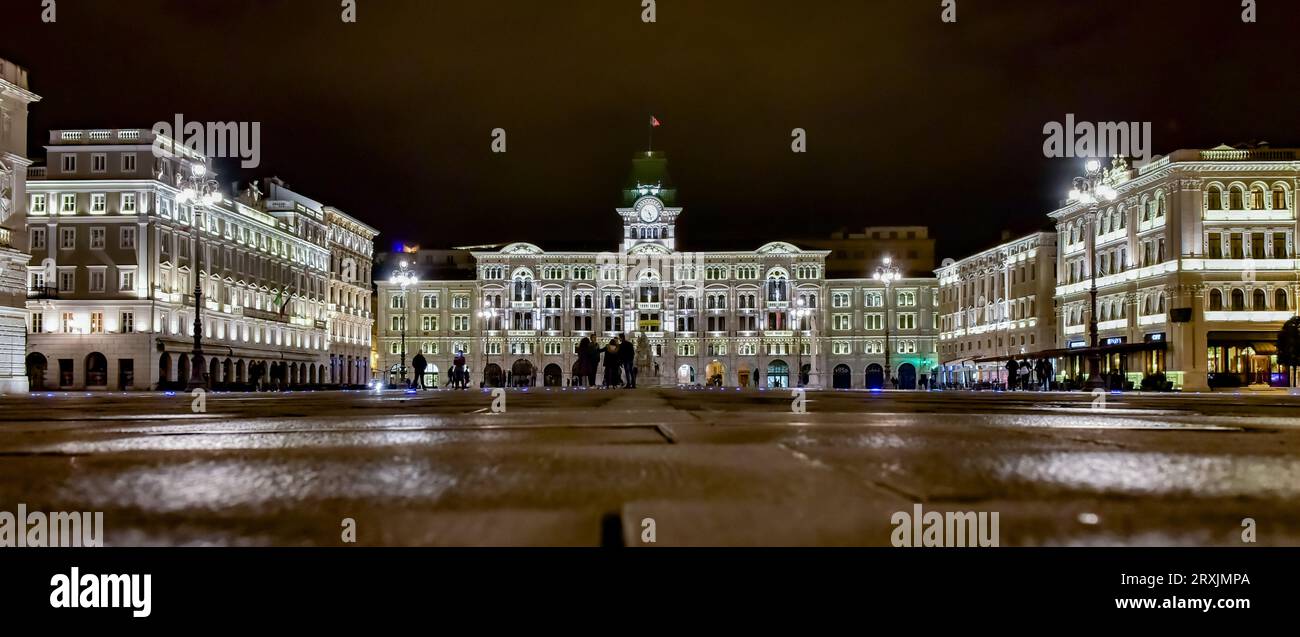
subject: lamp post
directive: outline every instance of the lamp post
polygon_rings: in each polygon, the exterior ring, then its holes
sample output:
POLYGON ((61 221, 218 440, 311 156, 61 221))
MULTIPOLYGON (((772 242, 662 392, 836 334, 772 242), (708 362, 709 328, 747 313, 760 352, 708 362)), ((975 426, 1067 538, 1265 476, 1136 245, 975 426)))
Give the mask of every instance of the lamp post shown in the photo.
POLYGON ((402 306, 403 311, 401 337, 399 374, 404 389, 407 384, 406 351, 406 335, 408 327, 410 298, 409 300, 406 293, 408 288, 416 284, 418 280, 414 272, 410 270, 407 260, 402 260, 398 270, 390 276, 390 284, 400 286, 402 293, 402 306))
POLYGON ((797 361, 796 378, 797 386, 802 387, 805 385, 802 368, 803 321, 806 319, 810 320, 813 310, 805 306, 806 304, 804 298, 799 298, 796 303, 796 308, 793 313, 795 320, 797 361))
POLYGON ((892 378, 892 366, 890 340, 890 318, 889 314, 890 302, 890 291, 892 282, 901 279, 901 271, 892 261, 891 256, 885 256, 881 265, 877 267, 873 275, 874 279, 883 283, 885 287, 884 303, 885 313, 884 319, 885 335, 885 371, 886 377, 884 382, 889 382, 892 378))
POLYGON ((193 214, 192 227, 195 246, 193 271, 195 276, 194 297, 195 312, 193 326, 193 344, 191 356, 191 376, 187 385, 187 391, 209 388, 209 380, 205 375, 205 362, 202 349, 203 326, 202 321, 203 298, 202 241, 203 223, 201 222, 203 210, 221 201, 221 195, 216 180, 206 178, 207 168, 203 163, 190 163, 188 176, 178 171, 176 178, 177 193, 176 198, 178 205, 189 204, 193 214))
POLYGON ((1088 231, 1087 235, 1090 281, 1089 297, 1090 301, 1089 324, 1089 378, 1085 386, 1088 390, 1105 389, 1106 385, 1105 381, 1101 376, 1101 357, 1097 316, 1098 304, 1096 239, 1100 220, 1100 203, 1113 201, 1119 195, 1113 188, 1104 182, 1104 174, 1100 161, 1094 159, 1087 162, 1085 176, 1074 178, 1074 187, 1069 193, 1069 200, 1087 206, 1088 231))
MULTIPOLYGON (((482 319, 484 327, 483 331, 484 335, 483 348, 482 347, 484 364, 487 362, 488 349, 487 345, 489 340, 488 332, 495 331, 493 328, 495 324, 498 311, 496 307, 492 305, 491 301, 485 299, 483 305, 484 309, 479 312, 479 317, 482 319)), ((485 375, 483 380, 485 386, 489 383, 485 375)), ((504 365, 504 349, 502 355, 502 365, 504 365)), ((500 371, 501 375, 505 375, 503 367, 500 371)))

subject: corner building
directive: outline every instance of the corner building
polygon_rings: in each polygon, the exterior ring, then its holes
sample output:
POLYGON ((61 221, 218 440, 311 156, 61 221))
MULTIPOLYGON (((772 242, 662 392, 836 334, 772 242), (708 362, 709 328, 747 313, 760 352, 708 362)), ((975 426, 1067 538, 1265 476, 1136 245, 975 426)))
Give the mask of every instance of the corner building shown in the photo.
POLYGON ((576 367, 575 350, 583 337, 604 345, 623 332, 635 343, 644 337, 653 361, 638 385, 708 385, 776 389, 796 386, 850 388, 894 386, 911 389, 930 379, 937 364, 935 316, 939 306, 935 278, 902 278, 888 286, 871 278, 826 279, 827 251, 807 250, 779 240, 749 251, 680 251, 675 221, 682 214, 661 152, 638 152, 619 209, 623 229, 616 248, 608 252, 549 251, 528 242, 473 250, 475 278, 463 281, 422 280, 405 290, 387 281, 389 272, 379 272, 377 341, 380 373, 395 383, 416 352, 428 361, 425 383, 441 386, 457 350, 466 352, 472 380, 485 386, 565 386, 572 383, 576 367))
POLYGON ((1283 323, 1296 315, 1297 276, 1295 194, 1300 178, 1300 149, 1222 147, 1179 150, 1134 167, 1124 159, 1114 161, 1101 178, 1116 194, 1112 201, 1070 201, 1051 213, 1059 235, 1057 300, 1059 341, 1067 351, 1057 371, 1069 379, 1086 375, 1089 355, 1100 354, 1103 374, 1119 374, 1137 386, 1148 375, 1162 374, 1177 388, 1193 391, 1214 387, 1289 386, 1288 371, 1277 363, 1277 335, 1283 323), (1096 317, 1100 343, 1089 343, 1090 289, 1097 287, 1096 317))
POLYGON ((270 180, 268 198, 255 186, 200 211, 178 200, 177 174, 195 165, 209 166, 209 159, 180 147, 176 156, 154 156, 155 133, 146 129, 52 130, 47 148, 47 166, 29 168, 25 235, 32 262, 26 266, 27 376, 31 389, 146 390, 184 387, 190 377, 195 276, 203 287, 203 347, 208 381, 214 389, 234 389, 344 386, 365 382, 370 338, 368 284, 374 231, 336 209, 329 209, 270 180))

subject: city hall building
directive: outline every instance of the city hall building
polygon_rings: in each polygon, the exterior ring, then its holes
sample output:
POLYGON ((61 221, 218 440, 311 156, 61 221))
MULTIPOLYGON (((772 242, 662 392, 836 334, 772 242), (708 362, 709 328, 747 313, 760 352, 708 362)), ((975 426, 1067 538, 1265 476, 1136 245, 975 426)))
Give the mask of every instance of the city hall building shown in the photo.
POLYGON ((604 345, 621 334, 650 348, 651 362, 639 385, 710 385, 775 389, 799 385, 831 388, 916 387, 930 378, 937 364, 935 316, 938 306, 936 279, 903 277, 885 283, 864 271, 859 279, 827 279, 828 250, 805 250, 781 240, 747 251, 686 252, 679 246, 675 220, 682 214, 661 153, 642 152, 633 159, 633 174, 623 194, 622 233, 607 252, 549 251, 528 242, 472 249, 472 277, 465 280, 429 280, 418 254, 408 256, 417 281, 403 285, 389 280, 398 263, 377 274, 377 345, 380 371, 394 383, 413 376, 410 361, 419 352, 427 362, 425 384, 444 385, 456 352, 465 352, 473 384, 560 387, 572 384, 576 368, 575 350, 583 337, 604 345))
POLYGON ((195 175, 213 177, 207 157, 177 145, 172 154, 155 154, 155 133, 146 129, 52 130, 45 165, 28 169, 22 249, 32 257, 25 265, 26 376, 31 389, 96 389, 137 390, 184 387, 190 376, 196 281, 202 288, 204 375, 214 389, 364 385, 370 379, 371 285, 374 229, 346 214, 294 192, 275 179, 265 181, 266 193, 254 185, 233 198, 223 195, 209 206, 182 200, 180 182, 195 175))

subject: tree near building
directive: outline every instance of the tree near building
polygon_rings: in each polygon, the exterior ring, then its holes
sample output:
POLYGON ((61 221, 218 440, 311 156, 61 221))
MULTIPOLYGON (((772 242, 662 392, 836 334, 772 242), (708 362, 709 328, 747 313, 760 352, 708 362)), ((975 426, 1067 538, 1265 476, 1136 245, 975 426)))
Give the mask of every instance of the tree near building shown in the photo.
POLYGON ((1277 342, 1278 354, 1278 364, 1284 366, 1288 369, 1289 384, 1296 387, 1295 368, 1300 365, 1300 317, 1293 317, 1284 324, 1279 333, 1277 342))

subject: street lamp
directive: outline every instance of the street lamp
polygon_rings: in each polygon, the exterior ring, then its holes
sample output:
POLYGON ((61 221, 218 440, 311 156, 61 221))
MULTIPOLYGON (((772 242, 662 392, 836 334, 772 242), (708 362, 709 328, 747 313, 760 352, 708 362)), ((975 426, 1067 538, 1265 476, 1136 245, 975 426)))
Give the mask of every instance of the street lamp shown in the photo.
POLYGON ((885 341, 886 383, 892 379, 892 370, 890 336, 890 318, 889 314, 890 302, 890 292, 891 284, 902 277, 900 269, 892 262, 892 258, 886 254, 881 265, 877 267, 873 275, 874 279, 883 283, 885 287, 885 314, 884 318, 885 334, 885 341))
POLYGON ((1090 291, 1089 336, 1091 343, 1089 355, 1089 378, 1084 388, 1089 390, 1105 388, 1106 384, 1101 375, 1101 359, 1098 324, 1097 319, 1098 307, 1096 239, 1101 215, 1100 203, 1113 201, 1118 195, 1116 190, 1104 182, 1104 174, 1100 161, 1094 159, 1087 162, 1085 176, 1074 178, 1074 187, 1068 194, 1070 200, 1088 207, 1087 217, 1089 226, 1087 234, 1090 281, 1090 291))
POLYGON ((796 308, 793 313, 795 320, 797 357, 796 382, 801 388, 805 385, 802 367, 803 320, 807 319, 811 320, 813 309, 804 306, 806 305, 805 299, 801 297, 796 302, 796 308))
POLYGON ((201 214, 203 210, 220 202, 222 198, 216 180, 206 178, 207 172, 206 166, 201 163, 190 163, 188 176, 179 171, 176 176, 176 186, 178 190, 176 197, 178 205, 189 204, 193 213, 192 226, 195 245, 193 270, 195 275, 194 298, 193 346, 191 356, 191 376, 187 385, 187 391, 198 389, 207 389, 209 381, 204 374, 206 368, 202 350, 202 338, 203 334, 202 315, 203 302, 202 239, 203 226, 201 214))
MULTIPOLYGON (((479 317, 482 319, 484 327, 483 331, 484 339, 482 348, 483 354, 483 361, 486 367, 488 352, 487 346, 489 341, 488 331, 495 331, 496 321, 498 310, 490 300, 485 299, 483 304, 484 309, 479 312, 479 317)), ((505 354, 503 348, 502 355, 502 367, 499 374, 504 375, 505 354)), ((486 387, 488 381, 485 370, 483 382, 486 387)))
POLYGON ((400 286, 402 293, 403 315, 401 335, 400 363, 399 372, 403 386, 407 386, 406 351, 406 337, 410 300, 406 294, 408 287, 414 286, 418 281, 414 272, 410 270, 407 260, 402 260, 397 271, 390 276, 390 284, 400 286))

